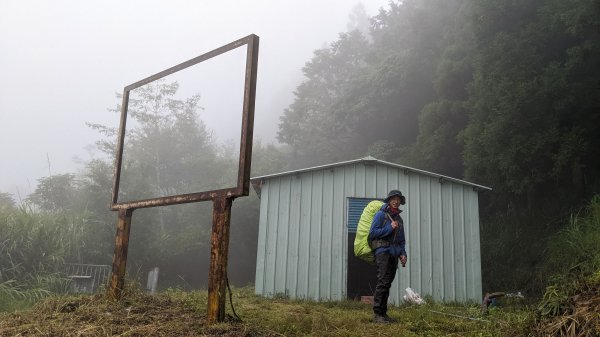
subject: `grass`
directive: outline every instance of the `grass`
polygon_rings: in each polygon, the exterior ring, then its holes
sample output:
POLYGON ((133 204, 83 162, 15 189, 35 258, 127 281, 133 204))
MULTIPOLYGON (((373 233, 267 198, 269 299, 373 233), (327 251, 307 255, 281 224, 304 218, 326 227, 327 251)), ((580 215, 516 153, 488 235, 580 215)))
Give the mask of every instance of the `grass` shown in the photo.
POLYGON ((101 294, 90 296, 54 296, 41 301, 29 310, 0 314, 0 336, 519 336, 526 335, 533 319, 532 311, 512 308, 493 308, 487 316, 481 318, 478 305, 447 305, 435 303, 417 306, 390 307, 389 316, 398 319, 397 323, 383 325, 373 324, 371 307, 354 301, 331 302, 320 303, 309 301, 290 300, 283 298, 267 299, 255 295, 250 287, 234 289, 233 298, 236 313, 241 317, 241 322, 234 318, 228 300, 226 310, 226 322, 212 325, 206 324, 205 317, 207 302, 207 292, 186 292, 178 290, 169 290, 153 296, 137 291, 129 291, 120 302, 109 301, 101 294))
POLYGON ((544 297, 540 302, 538 309, 540 316, 535 327, 535 331, 537 335, 549 336, 563 336, 592 337, 600 335, 600 270, 590 277, 580 279, 558 286, 551 286, 547 287, 544 297))

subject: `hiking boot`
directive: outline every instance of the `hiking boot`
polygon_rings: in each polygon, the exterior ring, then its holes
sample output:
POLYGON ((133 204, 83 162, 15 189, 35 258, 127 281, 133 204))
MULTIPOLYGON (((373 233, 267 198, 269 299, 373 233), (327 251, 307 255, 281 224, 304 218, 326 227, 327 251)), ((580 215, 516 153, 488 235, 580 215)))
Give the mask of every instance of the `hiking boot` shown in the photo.
POLYGON ((386 319, 386 316, 378 315, 374 315, 374 322, 377 323, 388 324, 391 322, 386 319))
POLYGON ((396 323, 397 321, 396 319, 392 318, 386 314, 382 317, 389 323, 396 323))

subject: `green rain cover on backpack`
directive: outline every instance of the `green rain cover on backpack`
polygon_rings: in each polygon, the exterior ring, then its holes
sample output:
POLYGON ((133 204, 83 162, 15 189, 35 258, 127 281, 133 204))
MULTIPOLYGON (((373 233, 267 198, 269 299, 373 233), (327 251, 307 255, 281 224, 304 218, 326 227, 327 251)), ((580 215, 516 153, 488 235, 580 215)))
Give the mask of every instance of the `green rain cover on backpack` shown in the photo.
POLYGON ((368 237, 370 230, 372 221, 375 215, 383 205, 383 201, 379 200, 373 200, 364 208, 357 226, 357 230, 354 243, 354 252, 355 256, 368 262, 374 262, 374 254, 368 242, 368 237))

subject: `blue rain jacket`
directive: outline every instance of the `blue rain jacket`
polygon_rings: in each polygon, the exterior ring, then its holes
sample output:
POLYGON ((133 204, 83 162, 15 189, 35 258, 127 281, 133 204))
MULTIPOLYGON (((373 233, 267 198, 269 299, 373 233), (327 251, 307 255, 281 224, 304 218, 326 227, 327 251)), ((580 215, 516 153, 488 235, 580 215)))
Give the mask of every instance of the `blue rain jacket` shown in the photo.
POLYGON ((369 240, 383 239, 391 243, 389 246, 376 248, 374 252, 376 256, 377 254, 387 253, 394 257, 398 257, 402 255, 407 256, 405 249, 405 234, 403 221, 399 214, 391 217, 399 223, 399 225, 394 232, 392 227, 390 218, 386 215, 388 206, 385 202, 380 209, 375 215, 372 222, 369 234, 369 240))

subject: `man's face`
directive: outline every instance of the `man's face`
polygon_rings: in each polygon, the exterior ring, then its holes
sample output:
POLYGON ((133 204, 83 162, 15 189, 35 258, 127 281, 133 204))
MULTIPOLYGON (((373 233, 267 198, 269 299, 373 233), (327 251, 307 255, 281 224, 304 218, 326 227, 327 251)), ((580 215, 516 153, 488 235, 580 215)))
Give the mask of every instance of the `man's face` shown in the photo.
POLYGON ((401 200, 399 196, 393 196, 389 201, 389 205, 394 208, 399 208, 401 200))

